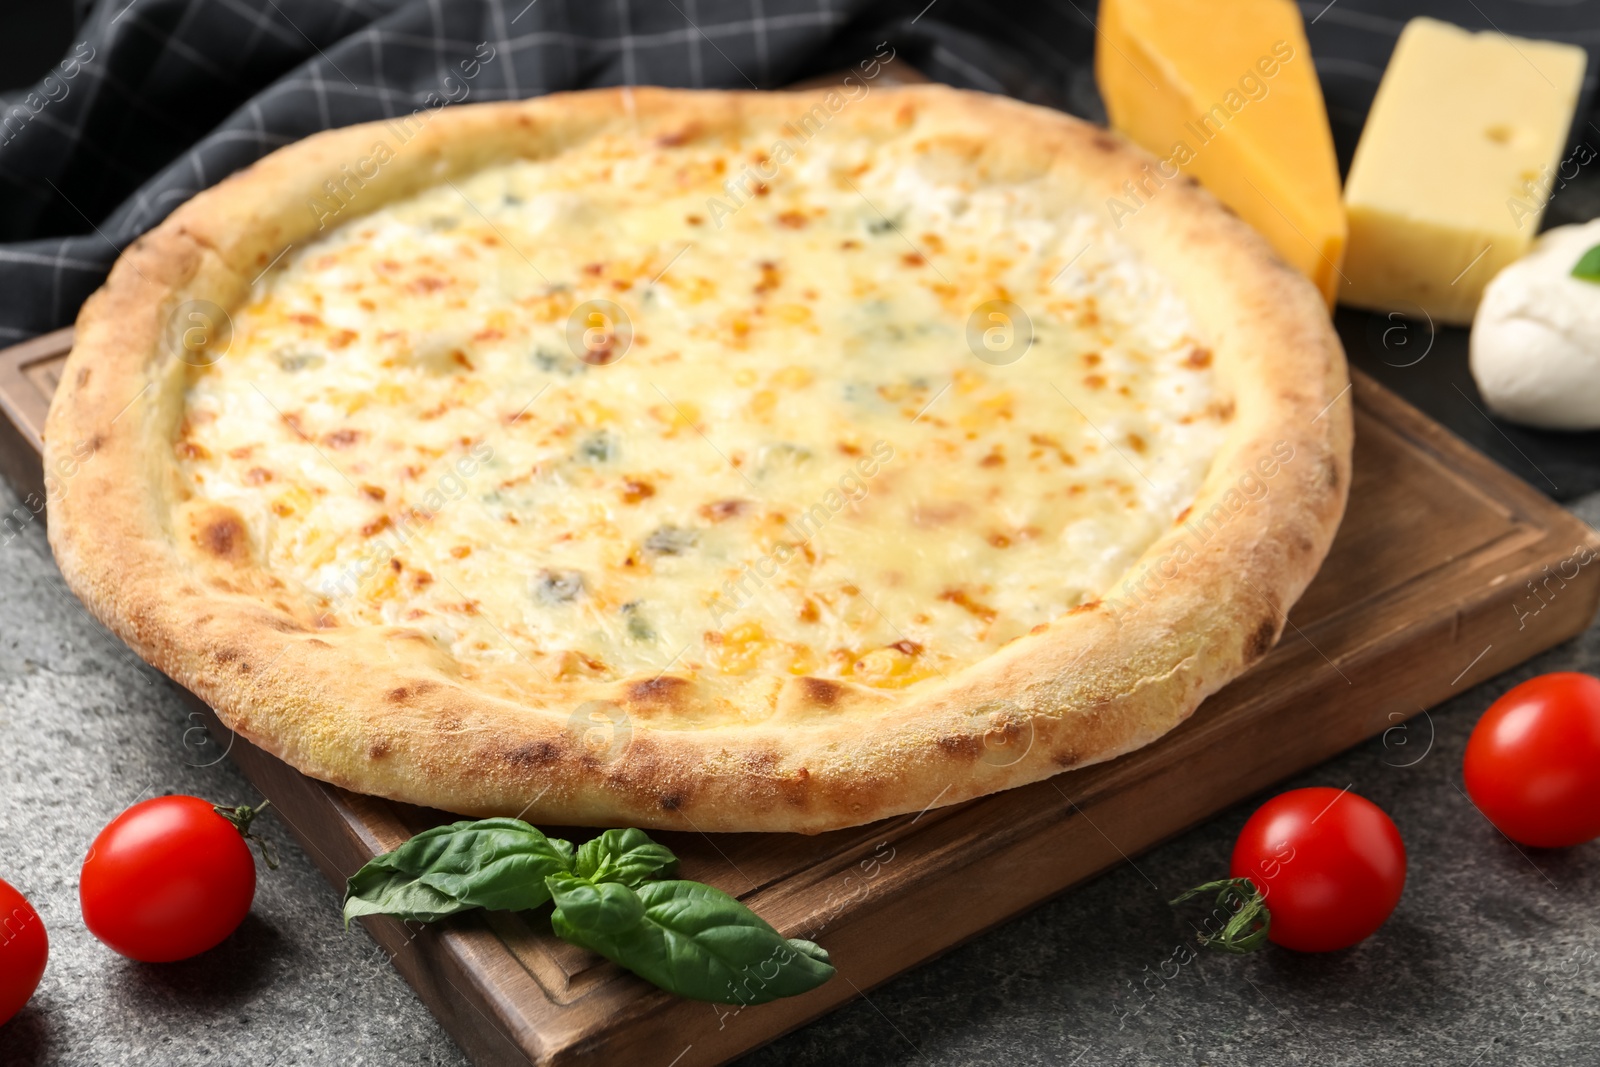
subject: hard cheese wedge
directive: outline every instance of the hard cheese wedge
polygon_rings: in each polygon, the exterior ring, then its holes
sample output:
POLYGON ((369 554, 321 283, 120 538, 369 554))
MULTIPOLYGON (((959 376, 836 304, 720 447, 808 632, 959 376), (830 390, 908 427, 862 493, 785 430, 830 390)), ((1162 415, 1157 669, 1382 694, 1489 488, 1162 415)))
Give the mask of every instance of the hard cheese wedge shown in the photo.
POLYGON ((1180 171, 1188 172, 1269 239, 1280 255, 1317 284, 1331 305, 1341 280, 1338 272, 1347 231, 1339 196, 1338 168, 1324 105, 1298 8, 1289 0, 1102 0, 1099 16, 1095 74, 1113 126, 1159 158, 1145 178, 1106 206, 1118 227, 1133 224, 1133 215, 1180 171))
POLYGON ((1500 269, 1523 254, 1536 234, 1576 105, 1585 66, 1585 52, 1576 46, 1512 38, 1491 30, 1476 34, 1442 22, 1418 17, 1404 28, 1374 100, 1348 178, 1345 195, 1351 235, 1344 270, 1350 282, 1340 300, 1376 310, 1424 313, 1438 323, 1469 324, 1485 285, 1500 269))

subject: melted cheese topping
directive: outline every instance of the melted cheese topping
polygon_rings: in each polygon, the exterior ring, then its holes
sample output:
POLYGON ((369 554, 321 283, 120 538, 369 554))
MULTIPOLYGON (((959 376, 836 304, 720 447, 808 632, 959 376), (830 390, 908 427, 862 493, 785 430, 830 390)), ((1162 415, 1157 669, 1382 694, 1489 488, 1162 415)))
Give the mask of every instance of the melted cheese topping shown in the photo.
MULTIPOLYGON (((656 148, 601 137, 554 160, 503 164, 360 217, 291 252, 256 285, 223 359, 193 375, 177 451, 193 495, 237 509, 266 568, 303 588, 326 626, 400 625, 425 631, 471 670, 525 663, 556 684, 671 675, 698 678, 709 701, 746 714, 770 711, 783 681, 803 674, 896 688, 949 675, 1110 587, 1194 497, 1222 436, 1226 410, 1187 312, 1166 283, 1091 212, 1063 214, 1040 185, 979 183, 934 163, 912 143, 856 142, 830 130, 760 182, 747 168, 765 155, 754 143, 656 148), (1033 343, 1004 353, 1006 323, 974 310, 997 298, 1024 308, 1033 343)), ((1028 326, 1012 322, 1012 344, 1025 343, 1028 326)))

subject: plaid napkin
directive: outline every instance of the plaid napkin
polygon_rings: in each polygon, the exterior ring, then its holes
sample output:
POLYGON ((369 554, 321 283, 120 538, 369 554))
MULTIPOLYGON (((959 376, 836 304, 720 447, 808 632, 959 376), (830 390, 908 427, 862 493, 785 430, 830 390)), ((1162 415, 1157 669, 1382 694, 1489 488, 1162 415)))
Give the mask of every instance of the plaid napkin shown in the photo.
POLYGON ((936 80, 1066 105, 1073 75, 1091 97, 1092 24, 1072 11, 1032 11, 1023 3, 873 3, 866 0, 156 0, 99 0, 82 9, 76 43, 42 83, 0 101, 0 345, 70 324, 83 300, 101 283, 119 251, 193 194, 281 146, 322 129, 407 114, 421 107, 530 97, 552 91, 623 84, 770 89, 852 64, 887 40, 910 62, 936 80), (1014 8, 1019 46, 997 45, 995 34, 1014 8))
MULTIPOLYGON (((909 63, 936 81, 1019 97, 1101 121, 1104 115, 1092 77, 1095 3, 1088 0, 80 0, 77 39, 51 74, 29 90, 0 96, 0 346, 69 324, 121 249, 192 195, 272 150, 316 131, 456 103, 522 98, 558 90, 622 84, 769 89, 849 66, 887 42, 909 63)), ((1434 14, 1472 27, 1597 43, 1588 0, 1307 0, 1302 9, 1343 158, 1347 160, 1397 32, 1411 14, 1434 14)))

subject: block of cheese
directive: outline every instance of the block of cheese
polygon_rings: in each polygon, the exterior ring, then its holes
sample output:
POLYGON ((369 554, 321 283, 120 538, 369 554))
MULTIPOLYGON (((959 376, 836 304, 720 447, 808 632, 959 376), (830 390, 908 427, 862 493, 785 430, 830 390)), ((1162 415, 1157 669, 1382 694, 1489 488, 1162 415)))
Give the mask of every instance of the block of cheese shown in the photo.
POLYGON ((1350 283, 1340 294, 1341 301, 1376 310, 1426 314, 1438 323, 1469 324, 1486 283, 1502 268, 1522 255, 1536 234, 1573 117, 1586 63, 1585 50, 1572 45, 1512 38, 1495 31, 1470 32, 1444 22, 1418 17, 1404 27, 1375 97, 1347 178, 1345 200, 1351 235, 1343 270, 1350 283))
POLYGON ((1323 100, 1297 5, 1285 0, 1101 0, 1095 74, 1112 126, 1158 157, 1150 177, 1107 205, 1116 225, 1133 225, 1133 215, 1179 171, 1190 174, 1265 236, 1281 256, 1315 282, 1332 305, 1345 239, 1337 163, 1323 100))

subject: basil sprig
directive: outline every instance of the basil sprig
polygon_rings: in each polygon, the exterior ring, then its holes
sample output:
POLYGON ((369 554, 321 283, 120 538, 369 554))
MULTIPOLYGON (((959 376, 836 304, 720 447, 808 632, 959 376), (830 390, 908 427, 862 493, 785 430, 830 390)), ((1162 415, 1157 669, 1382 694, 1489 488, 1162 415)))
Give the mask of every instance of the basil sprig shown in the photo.
POLYGON ((608 830, 600 836, 578 847, 572 869, 576 877, 596 883, 614 882, 635 888, 648 879, 665 875, 676 868, 677 858, 669 849, 653 841, 641 830, 630 828, 608 830))
POLYGON ((749 1005, 807 992, 833 977, 827 952, 808 940, 787 939, 736 899, 710 886, 688 880, 665 880, 677 867, 677 856, 636 828, 609 830, 575 850, 569 842, 550 838, 521 820, 497 818, 456 823, 428 830, 369 862, 349 880, 344 905, 345 920, 378 913, 427 923, 469 909, 526 910, 553 900, 552 929, 563 939, 597 953, 663 989, 690 999, 749 1005))
POLYGON ((825 951, 809 941, 785 939, 772 927, 732 897, 709 885, 685 880, 650 881, 634 889, 618 883, 597 884, 554 876, 548 880, 556 905, 551 924, 559 937, 602 955, 655 985, 690 999, 751 1005, 808 992, 835 974, 825 951))
POLYGON ((535 907, 550 899, 544 878, 572 870, 573 848, 569 842, 550 839, 526 822, 508 818, 462 821, 421 832, 394 851, 374 858, 349 879, 344 905, 345 922, 362 915, 384 914, 427 923, 468 909, 521 910, 535 907))

